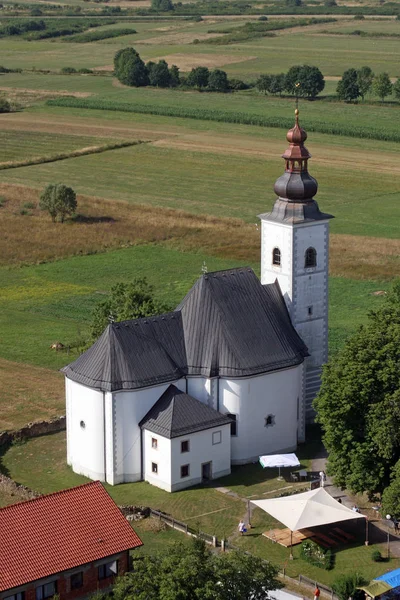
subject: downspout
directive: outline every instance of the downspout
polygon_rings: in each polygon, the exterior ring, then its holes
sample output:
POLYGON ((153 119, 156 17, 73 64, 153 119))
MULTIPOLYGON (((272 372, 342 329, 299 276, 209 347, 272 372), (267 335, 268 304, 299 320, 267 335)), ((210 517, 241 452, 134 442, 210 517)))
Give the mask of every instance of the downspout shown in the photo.
POLYGON ((104 391, 102 392, 103 396, 103 437, 104 441, 103 446, 103 459, 104 467, 103 465, 104 471, 104 479, 105 483, 107 481, 106 462, 107 445, 106 432, 106 416, 105 397, 105 393, 104 391))
POLYGON ((217 376, 217 410, 219 413, 220 405, 220 385, 219 387, 220 382, 220 378, 221 377, 217 376))
POLYGON ((144 464, 143 455, 143 429, 144 428, 140 427, 140 448, 141 466, 141 479, 143 482, 144 476, 144 469, 143 462, 144 464))
POLYGON ((185 391, 187 395, 188 393, 188 379, 186 374, 185 379, 185 391))

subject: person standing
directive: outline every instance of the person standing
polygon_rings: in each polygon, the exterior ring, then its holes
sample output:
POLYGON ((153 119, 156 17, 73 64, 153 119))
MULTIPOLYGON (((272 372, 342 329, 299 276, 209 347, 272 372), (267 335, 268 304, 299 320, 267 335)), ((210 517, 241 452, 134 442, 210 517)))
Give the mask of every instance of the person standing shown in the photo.
POLYGON ((242 519, 241 519, 238 526, 238 530, 240 534, 240 535, 244 535, 244 534, 246 531, 245 524, 242 519))
POLYGON ((320 590, 317 584, 316 583, 316 587, 314 591, 314 600, 319 600, 320 594, 320 590))

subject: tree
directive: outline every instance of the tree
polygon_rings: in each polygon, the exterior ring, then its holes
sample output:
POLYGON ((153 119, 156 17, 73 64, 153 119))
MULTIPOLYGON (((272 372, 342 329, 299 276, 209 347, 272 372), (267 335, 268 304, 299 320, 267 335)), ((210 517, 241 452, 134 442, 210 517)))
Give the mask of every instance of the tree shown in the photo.
POLYGON ((180 76, 179 69, 176 65, 172 65, 170 69, 169 68, 170 76, 170 87, 178 87, 180 84, 180 76))
POLYGON ((168 68, 168 65, 165 60, 161 60, 155 64, 153 63, 150 71, 149 72, 150 85, 158 87, 165 88, 169 87, 171 79, 170 72, 168 68))
POLYGON ((9 102, 5 99, 4 98, 0 98, 0 113, 7 113, 11 111, 11 107, 9 102))
POLYGON ((392 480, 390 484, 384 491, 382 497, 382 511, 384 515, 389 514, 396 519, 400 519, 400 460, 393 467, 391 476, 392 480))
POLYGON ((120 50, 115 54, 114 61, 114 72, 119 81, 127 85, 137 87, 149 85, 149 78, 148 71, 144 63, 134 48, 129 47, 120 50))
POLYGON ((281 95, 285 88, 286 77, 284 73, 283 73, 275 75, 271 75, 270 81, 269 92, 274 95, 278 94, 281 95))
POLYGON ((201 67, 201 66, 192 69, 187 78, 187 84, 191 87, 204 88, 208 86, 209 74, 209 69, 206 67, 201 67))
POLYGON ((358 70, 357 71, 357 83, 359 88, 359 92, 362 99, 364 102, 365 95, 371 90, 374 74, 369 66, 365 66, 358 70))
POLYGON ((392 94, 393 86, 390 80, 388 73, 385 72, 378 75, 374 78, 373 85, 373 89, 376 95, 380 98, 383 103, 385 97, 392 94))
POLYGON ((193 538, 188 545, 176 544, 169 548, 168 553, 154 557, 146 557, 135 562, 133 571, 118 579, 113 591, 115 600, 260 600, 264 600, 268 591, 282 586, 276 579, 277 569, 269 563, 264 562, 260 559, 237 551, 214 556, 201 540, 193 538))
POLYGON ((313 99, 324 89, 325 83, 323 75, 317 66, 304 65, 302 66, 292 66, 286 75, 285 84, 285 89, 291 94, 301 97, 305 97, 313 99))
POLYGON ((359 329, 337 356, 324 367, 320 392, 314 402, 318 422, 322 424, 324 444, 329 453, 328 470, 334 477, 336 484, 356 492, 367 492, 370 497, 383 491, 390 483, 392 469, 400 458, 400 378, 399 359, 400 337, 400 280, 387 295, 382 306, 378 310, 370 312, 367 324, 359 329))
POLYGON ((214 69, 216 70, 211 71, 209 75, 208 84, 209 89, 213 91, 220 92, 226 92, 229 87, 227 75, 225 71, 218 69, 214 69))
POLYGON ((393 91, 396 98, 396 99, 400 99, 400 78, 398 78, 393 86, 393 91))
POLYGON ((338 83, 337 88, 337 94, 340 100, 343 100, 347 102, 356 101, 360 95, 360 88, 359 88, 357 72, 354 68, 350 68, 343 73, 342 78, 338 83))
POLYGON ((264 92, 265 96, 269 90, 271 81, 271 76, 267 74, 264 74, 259 77, 256 82, 256 86, 259 91, 264 92))
MULTIPOLYGON (((358 586, 365 584, 365 581, 363 577, 357 573, 353 573, 346 575, 341 575, 335 579, 332 585, 332 588, 340 600, 348 600, 349 598, 353 598, 355 592, 358 586)), ((364 599, 366 594, 363 594, 364 599)))
POLYGON ((130 283, 118 283, 111 288, 111 292, 109 296, 98 304, 93 311, 90 329, 92 341, 97 339, 109 323, 134 319, 161 313, 167 312, 171 309, 154 298, 154 288, 149 284, 146 278, 136 278, 130 283))
POLYGON ((151 3, 151 8, 159 12, 163 12, 172 11, 174 10, 174 6, 171 0, 152 0, 151 3))
POLYGON ((74 213, 77 207, 76 194, 73 189, 63 184, 49 184, 44 190, 41 195, 39 205, 41 210, 47 210, 54 223, 59 215, 61 222, 64 222, 66 216, 74 213))

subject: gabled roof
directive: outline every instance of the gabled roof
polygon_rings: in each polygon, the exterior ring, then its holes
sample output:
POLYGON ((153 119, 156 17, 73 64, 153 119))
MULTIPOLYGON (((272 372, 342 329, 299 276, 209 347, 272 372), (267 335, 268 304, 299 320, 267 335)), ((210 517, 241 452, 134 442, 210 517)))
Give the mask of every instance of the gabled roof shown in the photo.
POLYGON ((141 546, 142 542, 103 487, 100 482, 96 481, 0 509, 0 592, 124 551, 141 546))
POLYGON ((263 286, 250 268, 239 268, 202 275, 174 312, 159 316, 111 324, 93 346, 75 361, 63 369, 68 378, 93 388, 109 391, 124 389, 135 389, 175 381, 188 374, 209 377, 239 377, 255 375, 300 364, 308 354, 306 346, 296 332, 291 322, 278 283, 263 286))
POLYGON ((175 312, 162 315, 110 324, 96 342, 83 354, 75 361, 61 370, 71 379, 88 386, 108 391, 139 388, 158 384, 179 379, 186 374, 186 358, 182 330, 181 315, 175 312))
POLYGON ((181 312, 184 331, 188 374, 201 375, 208 377, 216 376, 235 377, 249 376, 292 366, 301 363, 308 350, 292 326, 278 283, 263 286, 251 268, 239 268, 206 274, 198 280, 176 310, 181 312))
POLYGON ((139 424, 139 426, 169 439, 220 426, 229 424, 233 421, 229 417, 220 413, 214 409, 178 389, 175 385, 170 385, 153 407, 148 412, 139 424))

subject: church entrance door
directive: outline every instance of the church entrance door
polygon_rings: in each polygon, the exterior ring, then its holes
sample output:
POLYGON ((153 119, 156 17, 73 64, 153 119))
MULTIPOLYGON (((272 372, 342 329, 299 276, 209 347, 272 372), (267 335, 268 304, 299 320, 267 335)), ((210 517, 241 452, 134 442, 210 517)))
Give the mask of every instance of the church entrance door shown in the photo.
POLYGON ((202 463, 202 482, 206 483, 207 482, 210 480, 211 480, 212 472, 212 462, 202 463))

